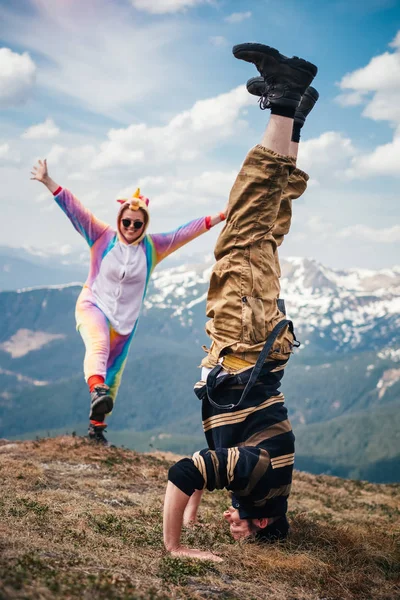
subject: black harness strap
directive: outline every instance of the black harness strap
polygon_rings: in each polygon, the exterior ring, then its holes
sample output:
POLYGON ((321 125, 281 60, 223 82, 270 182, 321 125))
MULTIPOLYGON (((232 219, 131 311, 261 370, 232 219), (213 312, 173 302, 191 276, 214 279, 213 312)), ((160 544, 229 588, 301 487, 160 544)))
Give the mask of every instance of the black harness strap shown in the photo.
MULTIPOLYGON (((216 365, 210 372, 207 377, 206 386, 207 398, 211 405, 220 410, 231 410, 238 407, 244 400, 256 382, 264 365, 266 359, 279 333, 288 325, 290 330, 294 337, 295 343, 294 345, 299 345, 294 335, 293 324, 290 320, 284 319, 277 324, 269 335, 265 344, 261 352, 260 353, 256 363, 252 370, 250 377, 239 400, 236 404, 223 405, 219 404, 213 400, 212 393, 217 385, 217 377, 223 367, 221 364, 216 365)), ((276 365, 272 362, 271 367, 272 368, 276 365)))

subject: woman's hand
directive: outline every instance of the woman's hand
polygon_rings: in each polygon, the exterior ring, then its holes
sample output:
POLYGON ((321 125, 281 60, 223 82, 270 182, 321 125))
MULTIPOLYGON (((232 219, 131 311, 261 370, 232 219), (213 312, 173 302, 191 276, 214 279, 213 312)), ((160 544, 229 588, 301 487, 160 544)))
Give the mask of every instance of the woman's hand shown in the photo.
POLYGON ((54 193, 60 186, 50 178, 48 174, 47 161, 45 158, 44 161, 38 159, 38 165, 33 166, 31 173, 33 176, 29 179, 39 181, 43 183, 47 187, 51 193, 54 193))
POLYGON ((38 160, 38 166, 33 166, 31 173, 34 176, 30 178, 32 179, 30 180, 37 180, 43 183, 44 183, 47 178, 48 180, 48 174, 47 161, 45 158, 44 161, 40 160, 38 160))

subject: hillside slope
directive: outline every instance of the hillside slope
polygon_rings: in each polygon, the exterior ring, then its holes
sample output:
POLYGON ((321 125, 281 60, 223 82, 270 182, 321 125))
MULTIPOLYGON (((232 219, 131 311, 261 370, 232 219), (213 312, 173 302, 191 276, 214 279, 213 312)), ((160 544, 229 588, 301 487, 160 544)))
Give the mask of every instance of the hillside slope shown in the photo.
POLYGON ((233 543, 220 514, 229 502, 225 491, 206 495, 200 518, 204 525, 185 531, 186 542, 203 548, 210 547, 225 560, 219 565, 170 558, 163 550, 161 509, 168 467, 173 458, 141 454, 123 449, 93 447, 84 438, 64 437, 34 442, 2 443, 0 447, 0 557, 0 599, 48 600, 59 599, 150 600, 218 598, 228 600, 296 599, 301 600, 393 599, 399 596, 399 533, 400 485, 376 485, 324 476, 313 476, 296 472, 289 516, 292 523, 292 535, 286 544, 263 548, 252 543, 233 543))
MULTIPOLYGON (((290 361, 282 386, 291 420, 298 438, 298 465, 305 470, 385 482, 400 481, 400 447, 396 442, 400 396, 400 267, 378 271, 329 269, 313 260, 294 258, 282 262, 282 293, 302 344, 290 361)), ((198 401, 193 392, 193 385, 200 375, 198 366, 204 354, 200 346, 208 341, 204 331, 206 295, 211 263, 205 261, 155 271, 128 361, 116 406, 109 420, 111 441, 116 445, 124 444, 135 449, 149 449, 149 445, 182 453, 193 451, 203 444, 198 401)), ((75 329, 74 310, 80 286, 64 285, 0 293, 0 437, 34 437, 49 432, 83 432, 87 426, 88 394, 82 375, 83 344, 75 329)))

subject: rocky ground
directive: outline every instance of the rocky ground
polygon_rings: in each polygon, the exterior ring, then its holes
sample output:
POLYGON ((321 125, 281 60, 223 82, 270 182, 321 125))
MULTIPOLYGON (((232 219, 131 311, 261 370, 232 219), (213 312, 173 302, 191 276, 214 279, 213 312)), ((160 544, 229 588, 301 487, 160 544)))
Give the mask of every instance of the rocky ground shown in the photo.
POLYGON ((48 600, 59 599, 94 600, 176 599, 265 600, 395 599, 399 597, 400 552, 399 543, 400 485, 380 485, 296 472, 290 506, 291 536, 287 543, 262 547, 250 542, 234 543, 220 515, 230 501, 226 492, 206 493, 201 511, 201 525, 185 531, 185 542, 201 548, 210 548, 224 559, 220 565, 175 559, 167 555, 162 546, 162 503, 168 468, 175 457, 168 455, 148 455, 120 448, 99 448, 78 437, 63 436, 55 439, 10 443, 4 440, 0 444, 0 599, 48 600))

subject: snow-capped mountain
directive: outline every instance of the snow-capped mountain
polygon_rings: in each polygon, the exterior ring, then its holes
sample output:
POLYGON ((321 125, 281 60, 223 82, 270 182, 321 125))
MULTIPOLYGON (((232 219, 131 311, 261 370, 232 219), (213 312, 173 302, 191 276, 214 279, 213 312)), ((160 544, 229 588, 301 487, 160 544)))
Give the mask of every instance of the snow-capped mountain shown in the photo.
MULTIPOLYGON (((394 353, 400 346, 400 267, 376 271, 361 269, 337 270, 328 268, 313 260, 301 258, 282 260, 281 296, 285 299, 288 316, 294 321, 295 327, 302 342, 302 351, 312 343, 319 349, 341 352, 372 349, 391 349, 394 353)), ((163 309, 172 321, 176 320, 181 327, 201 329, 204 323, 204 306, 212 263, 211 256, 202 264, 185 265, 159 271, 154 274, 145 304, 146 312, 163 309)))
MULTIPOLYGON (((396 482, 399 476, 392 473, 398 458, 393 441, 398 438, 398 411, 400 396, 400 267, 378 271, 329 269, 312 260, 293 258, 282 261, 282 294, 302 345, 286 371, 283 386, 293 426, 307 429, 299 434, 298 455, 303 458, 298 468, 396 482), (321 453, 328 438, 327 455, 321 463, 321 453), (355 449, 343 456, 350 439, 355 449), (371 444, 367 454, 365 450, 366 435, 371 444)), ((72 430, 76 424, 86 423, 88 395, 82 377, 83 344, 75 329, 74 308, 81 286, 72 284, 40 286, 31 265, 29 284, 26 279, 22 289, 0 293, 0 437, 51 429, 72 430)), ((112 416, 112 429, 142 432, 155 429, 163 434, 193 437, 193 444, 202 443, 196 436, 201 436, 199 405, 192 392, 193 384, 199 376, 198 366, 202 356, 201 345, 208 342, 204 329, 206 295, 213 258, 208 258, 196 263, 157 269, 154 274, 124 374, 117 407, 112 416)), ((177 445, 170 446, 176 451, 193 452, 195 448, 177 445)))

